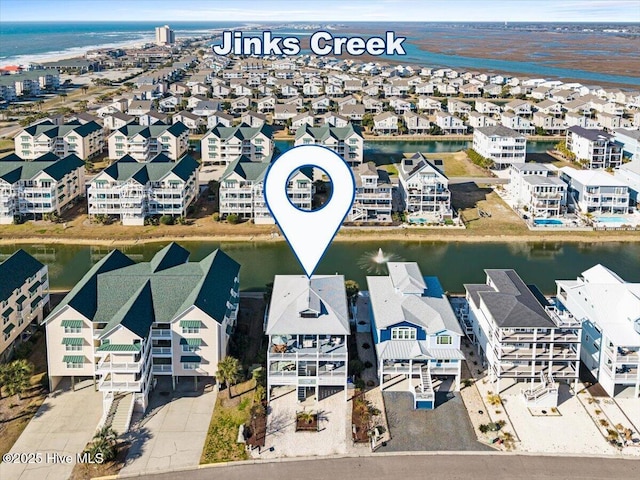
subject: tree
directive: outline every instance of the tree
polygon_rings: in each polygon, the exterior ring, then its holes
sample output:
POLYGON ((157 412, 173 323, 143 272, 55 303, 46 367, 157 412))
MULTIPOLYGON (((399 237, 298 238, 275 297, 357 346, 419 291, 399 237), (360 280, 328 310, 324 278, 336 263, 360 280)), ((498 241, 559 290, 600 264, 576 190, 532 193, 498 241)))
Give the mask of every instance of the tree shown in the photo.
POLYGON ((110 427, 104 426, 95 434, 90 446, 86 450, 90 455, 93 460, 99 453, 105 462, 113 460, 116 456, 117 452, 116 443, 117 445, 117 433, 110 427))
POLYGON ((61 102, 64 103, 66 100, 67 94, 63 92, 64 93, 60 93, 61 102))
POLYGON ((359 292, 359 286, 357 282, 353 280, 346 280, 345 283, 345 288, 348 300, 349 300, 351 304, 354 304, 356 299, 359 292))
POLYGON ((18 395, 19 400, 22 394, 30 385, 31 376, 33 372, 33 364, 23 359, 19 360, 16 360, 5 366, 8 370, 3 373, 3 383, 9 396, 18 395))
POLYGON ((227 222, 231 224, 235 224, 239 223, 240 220, 238 215, 234 214, 228 214, 226 218, 227 222))
POLYGON ((362 126, 366 128, 369 127, 373 127, 374 125, 373 116, 371 113, 367 113, 363 115, 362 122, 362 126))
POLYGON ((239 360, 237 358, 230 356, 226 356, 223 360, 218 363, 218 370, 216 373, 216 378, 220 383, 224 383, 227 387, 231 387, 233 385, 237 382, 239 378, 240 366, 239 360))

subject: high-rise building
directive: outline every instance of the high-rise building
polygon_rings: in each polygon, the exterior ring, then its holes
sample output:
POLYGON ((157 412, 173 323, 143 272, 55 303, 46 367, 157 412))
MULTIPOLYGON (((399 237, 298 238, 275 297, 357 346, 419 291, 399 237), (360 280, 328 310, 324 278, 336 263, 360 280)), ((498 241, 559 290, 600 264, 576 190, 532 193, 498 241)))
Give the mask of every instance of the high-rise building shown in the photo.
POLYGON ((175 43, 175 32, 167 25, 163 25, 165 26, 156 27, 155 31, 156 33, 156 44, 161 45, 170 45, 175 43))

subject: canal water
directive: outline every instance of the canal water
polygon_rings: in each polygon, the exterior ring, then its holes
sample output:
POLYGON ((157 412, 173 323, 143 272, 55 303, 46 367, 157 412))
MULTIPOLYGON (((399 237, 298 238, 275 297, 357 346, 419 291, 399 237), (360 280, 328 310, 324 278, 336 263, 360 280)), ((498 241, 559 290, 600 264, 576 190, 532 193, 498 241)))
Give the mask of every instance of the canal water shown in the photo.
MULTIPOLYGON (((526 282, 535 284, 546 293, 554 293, 556 279, 574 279, 583 271, 598 263, 609 267, 627 281, 640 282, 640 243, 462 243, 385 241, 348 243, 343 241, 333 243, 315 273, 324 274, 343 274, 346 278, 356 280, 362 288, 366 288, 366 276, 375 274, 373 262, 369 260, 380 248, 399 259, 418 262, 424 275, 435 275, 439 277, 444 289, 452 293, 464 292, 463 283, 485 283, 484 268, 514 268, 526 282)), ((231 242, 180 242, 192 253, 191 260, 199 260, 219 247, 241 264, 241 290, 262 290, 275 274, 302 274, 301 269, 287 245, 283 243, 231 242)), ((110 251, 110 247, 99 247, 64 245, 25 245, 24 249, 49 266, 51 289, 68 289, 78 282, 91 266, 110 251)), ((137 261, 148 261, 167 242, 123 247, 119 249, 137 261)), ((18 249, 20 245, 2 245, 0 249, 0 261, 18 249)))

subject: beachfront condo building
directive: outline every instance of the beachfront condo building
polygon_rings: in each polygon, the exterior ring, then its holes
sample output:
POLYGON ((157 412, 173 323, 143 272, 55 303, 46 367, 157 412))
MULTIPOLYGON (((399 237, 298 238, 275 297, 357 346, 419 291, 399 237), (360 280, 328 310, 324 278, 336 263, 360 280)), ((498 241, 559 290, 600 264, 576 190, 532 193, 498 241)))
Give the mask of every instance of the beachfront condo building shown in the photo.
POLYGON ((404 378, 406 388, 413 396, 414 408, 434 409, 436 404, 435 391, 441 387, 459 390, 462 360, 464 356, 460 349, 460 341, 463 334, 455 315, 437 277, 423 277, 418 264, 414 262, 387 262, 389 276, 367 276, 371 317, 371 324, 378 362, 377 367, 381 391, 398 381, 398 377, 404 378), (438 384, 434 384, 434 377, 438 378, 438 384))
POLYGON ((167 45, 171 45, 175 43, 175 32, 171 29, 169 25, 160 26, 155 28, 155 40, 157 45, 163 46, 167 45))
POLYGON ((402 159, 399 165, 399 191, 402 202, 402 208, 411 217, 438 222, 452 217, 451 200, 451 193, 448 187, 449 181, 442 171, 420 153, 416 153, 411 157, 402 159))
POLYGON ((74 154, 83 160, 90 159, 102 153, 104 145, 103 130, 99 124, 93 121, 82 124, 78 122, 74 122, 61 125, 56 125, 49 121, 45 121, 26 127, 14 136, 15 153, 25 160, 32 160, 48 153, 52 153, 59 157, 63 157, 74 154))
POLYGON ((507 168, 514 163, 524 163, 526 154, 526 137, 516 131, 501 125, 493 126, 475 129, 473 135, 473 149, 482 156, 494 162, 496 168, 500 169, 507 168))
POLYGON ((344 127, 336 127, 326 124, 320 127, 313 127, 308 125, 304 125, 296 131, 294 146, 307 145, 319 145, 331 149, 346 161, 352 167, 359 165, 363 162, 363 156, 364 140, 359 127, 350 123, 344 127))
POLYGON ((268 161, 274 152, 273 132, 270 126, 265 124, 260 127, 253 127, 244 124, 234 127, 215 126, 204 135, 201 141, 202 166, 219 165, 228 165, 242 156, 246 156, 254 162, 268 161))
POLYGON ((356 188, 354 200, 348 219, 351 222, 392 222, 392 186, 391 181, 387 172, 376 167, 374 162, 369 162, 361 164, 353 169, 354 176, 356 181, 356 188))
POLYGON ((628 283, 606 267, 599 264, 582 273, 576 280, 556 280, 558 307, 567 311, 582 323, 582 338, 581 361, 610 396, 619 395, 623 390, 631 389, 635 398, 640 397, 640 283, 628 283))
POLYGON ((173 217, 186 217, 190 206, 198 196, 198 181, 199 163, 190 156, 185 156, 176 162, 162 154, 145 163, 140 163, 130 156, 123 157, 105 169, 91 180, 87 189, 88 213, 94 217, 99 215, 117 218, 124 225, 143 225, 146 217, 169 215, 173 217))
POLYGON ((622 144, 623 155, 631 160, 640 161, 640 130, 634 130, 621 128, 614 131, 614 142, 622 144))
POLYGON ((188 145, 189 128, 180 121, 171 125, 159 124, 145 125, 127 124, 113 132, 108 138, 108 144, 109 158, 113 160, 119 159, 127 155, 139 162, 148 162, 159 154, 163 154, 175 162, 187 153, 188 145))
POLYGON ((15 221, 43 219, 48 216, 54 215, 58 216, 73 205, 84 193, 85 183, 84 184, 85 164, 75 153, 59 159, 52 153, 31 161, 20 160, 16 155, 11 161, 7 157, 0 162, 0 224, 10 224, 15 221))
POLYGON ((558 381, 577 382, 579 370, 581 326, 580 321, 565 311, 550 304, 535 286, 528 286, 513 269, 486 269, 486 284, 464 284, 468 306, 468 318, 472 328, 476 350, 488 372, 488 378, 495 386, 497 394, 519 382, 526 382, 531 385, 521 391, 528 405, 557 406, 558 381))
POLYGON ((628 185, 619 179, 605 172, 593 170, 578 170, 571 167, 562 167, 559 173, 561 178, 568 186, 568 196, 567 200, 568 206, 573 206, 575 210, 579 211, 585 214, 602 214, 606 213, 625 214, 629 212, 630 195, 628 185))
POLYGON ((317 402, 341 388, 347 398, 347 371, 348 355, 347 340, 350 330, 346 292, 343 275, 315 275, 309 279, 303 275, 275 275, 273 289, 265 322, 265 333, 268 337, 267 364, 267 395, 269 400, 273 387, 288 387, 296 390, 298 400, 303 401, 312 396, 317 402))
MULTIPOLYGON (((252 162, 249 157, 241 156, 229 164, 220 178, 219 201, 219 209, 222 219, 232 214, 236 215, 243 220, 251 220, 256 224, 275 224, 274 220, 269 211, 264 199, 263 189, 265 173, 269 166, 269 162, 252 162)), ((312 202, 315 189, 313 182, 313 168, 303 168, 295 173, 289 180, 287 187, 288 196, 294 205, 301 209, 308 210, 312 209, 312 202)))
POLYGON ((8 102, 14 101, 19 97, 33 97, 41 95, 44 92, 50 92, 58 89, 60 85, 58 70, 50 68, 39 69, 6 75, 0 75, 0 92, 3 98, 8 102))
POLYGON ((29 338, 35 331, 42 320, 49 306, 49 294, 48 267, 40 262, 23 250, 19 249, 0 264, 0 312, 2 333, 0 337, 0 363, 9 360, 12 356, 16 347, 29 338))
POLYGON ((566 133, 566 146, 576 157, 576 161, 588 169, 592 169, 615 168, 622 164, 622 144, 614 139, 614 137, 603 130, 593 129, 588 129, 578 126, 571 126, 566 133))
POLYGON ((215 376, 219 360, 225 358, 229 336, 236 323, 239 300, 239 264, 218 249, 198 262, 189 262, 189 251, 172 242, 153 256, 152 261, 137 263, 118 250, 113 250, 94 265, 43 321, 46 329, 48 376, 52 392, 60 383, 73 386, 80 380, 91 380, 103 396, 103 425, 111 417, 125 417, 118 434, 126 433, 133 410, 146 410, 150 391, 154 388, 154 376, 170 376, 174 384, 189 380, 197 384, 198 379, 215 376))
POLYGON ((567 184, 551 172, 546 165, 537 163, 515 163, 510 166, 508 190, 515 204, 515 208, 524 212, 532 218, 543 218, 559 216, 564 212, 566 205, 566 194, 567 184))

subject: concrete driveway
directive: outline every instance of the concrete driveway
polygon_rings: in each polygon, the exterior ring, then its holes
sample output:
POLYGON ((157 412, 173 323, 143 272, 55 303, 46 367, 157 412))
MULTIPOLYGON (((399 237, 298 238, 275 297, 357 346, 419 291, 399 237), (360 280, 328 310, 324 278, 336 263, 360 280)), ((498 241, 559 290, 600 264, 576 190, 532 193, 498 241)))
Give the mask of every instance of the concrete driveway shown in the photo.
POLYGON ((95 433, 99 421, 102 415, 102 393, 94 391, 93 382, 85 382, 75 391, 71 391, 69 381, 63 381, 56 391, 49 395, 14 445, 9 453, 42 453, 42 462, 29 464, 5 463, 0 464, 0 479, 5 480, 56 480, 68 478, 73 470, 77 454, 82 452, 95 433), (71 455, 71 462, 63 461, 58 457, 54 458, 54 454, 62 456, 71 455))
POLYGON ((200 379, 198 391, 193 391, 194 385, 192 381, 184 380, 172 391, 170 377, 157 377, 159 382, 151 395, 149 407, 145 415, 134 424, 127 438, 132 444, 127 455, 125 467, 121 470, 121 474, 136 474, 144 472, 149 473, 164 470, 198 466, 217 396, 217 390, 212 387, 213 381, 200 379))

